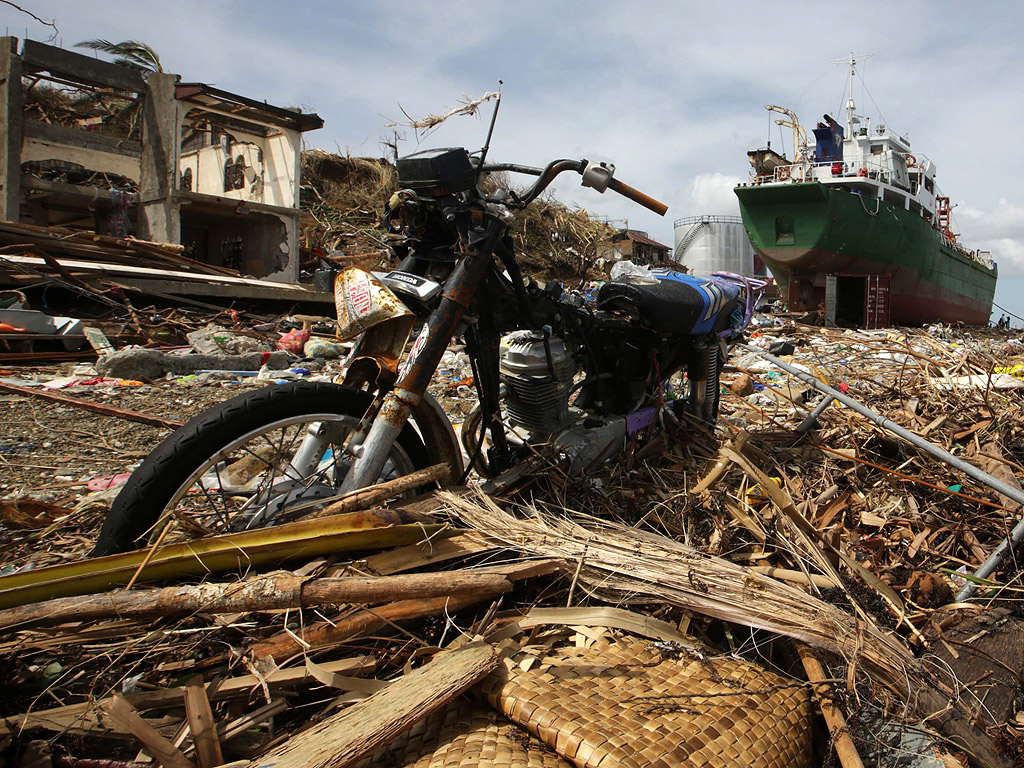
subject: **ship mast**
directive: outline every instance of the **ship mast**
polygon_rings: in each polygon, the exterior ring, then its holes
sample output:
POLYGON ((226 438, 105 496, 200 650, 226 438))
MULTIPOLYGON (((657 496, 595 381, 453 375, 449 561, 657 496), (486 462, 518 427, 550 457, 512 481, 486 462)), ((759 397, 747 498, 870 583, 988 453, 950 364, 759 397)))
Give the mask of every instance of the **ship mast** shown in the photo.
POLYGON ((849 68, 849 95, 846 108, 847 112, 846 133, 846 137, 852 137, 853 133, 854 114, 855 106, 853 95, 855 68, 857 62, 870 58, 873 54, 869 53, 856 56, 851 52, 850 56, 846 58, 833 59, 830 63, 835 64, 848 64, 849 68))

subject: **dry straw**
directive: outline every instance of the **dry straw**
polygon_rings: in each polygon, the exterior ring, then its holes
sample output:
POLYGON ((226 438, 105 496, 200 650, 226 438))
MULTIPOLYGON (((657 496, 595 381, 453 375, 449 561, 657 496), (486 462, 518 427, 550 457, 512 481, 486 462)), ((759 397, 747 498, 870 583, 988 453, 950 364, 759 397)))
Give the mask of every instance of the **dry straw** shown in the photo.
POLYGON ((670 538, 582 515, 571 521, 531 507, 528 519, 516 518, 480 492, 469 497, 441 494, 448 509, 478 531, 508 547, 536 557, 558 557, 565 562, 564 573, 594 597, 618 604, 665 603, 723 620, 788 636, 814 647, 841 655, 849 666, 850 693, 857 673, 862 672, 900 697, 916 718, 930 717, 950 736, 982 759, 996 764, 1000 762, 988 737, 970 724, 969 710, 977 705, 976 698, 962 699, 966 691, 941 667, 916 658, 898 635, 785 584, 719 558, 707 555, 670 538))

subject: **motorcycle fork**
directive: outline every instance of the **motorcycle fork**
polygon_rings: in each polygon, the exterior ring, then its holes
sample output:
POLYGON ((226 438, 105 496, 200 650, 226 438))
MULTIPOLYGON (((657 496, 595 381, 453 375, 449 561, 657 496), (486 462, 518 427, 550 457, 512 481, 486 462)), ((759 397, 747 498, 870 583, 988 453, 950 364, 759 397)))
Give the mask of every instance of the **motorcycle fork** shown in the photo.
MULTIPOLYGON (((488 451, 488 463, 495 474, 507 469, 511 462, 504 426, 501 421, 499 361, 501 333, 491 312, 481 312, 466 334, 467 354, 476 361, 478 379, 477 389, 484 418, 480 426, 481 432, 489 431, 491 447, 488 451)), ((492 286, 485 280, 480 290, 478 306, 491 306, 494 298, 491 294, 492 286)))
POLYGON ((441 302, 428 318, 399 374, 395 387, 385 395, 384 400, 363 443, 356 450, 356 458, 340 489, 342 493, 372 485, 377 479, 386 462, 391 448, 412 412, 418 405, 460 321, 470 305, 490 261, 497 233, 492 231, 483 237, 484 246, 462 258, 446 282, 441 302))

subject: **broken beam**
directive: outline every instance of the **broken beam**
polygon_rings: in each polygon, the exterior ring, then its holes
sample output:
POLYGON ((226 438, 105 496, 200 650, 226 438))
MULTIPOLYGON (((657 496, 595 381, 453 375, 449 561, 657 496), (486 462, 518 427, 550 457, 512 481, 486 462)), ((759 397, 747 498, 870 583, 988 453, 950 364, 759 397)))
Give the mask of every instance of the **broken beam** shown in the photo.
POLYGON ((174 430, 183 426, 184 422, 152 415, 95 403, 44 390, 38 390, 0 382, 0 390, 22 395, 40 398, 104 415, 115 417, 130 421, 174 430))
POLYGON ((248 764, 252 768, 272 765, 276 768, 346 768, 355 764, 418 722, 443 707, 497 667, 500 661, 496 650, 487 644, 473 644, 453 651, 440 654, 427 664, 395 681, 370 697, 302 732, 248 764))
POLYGON ((465 591, 498 594, 511 590, 511 582, 502 574, 468 570, 374 577, 323 578, 308 580, 304 577, 277 573, 259 577, 243 582, 219 584, 210 583, 167 587, 162 589, 107 592, 103 594, 61 598, 0 611, 0 631, 25 628, 40 624, 59 624, 108 618, 137 619, 195 613, 215 613, 263 611, 317 606, 335 603, 371 604, 391 601, 441 597, 465 591))
POLYGON ((405 545, 430 537, 443 529, 444 525, 423 523, 421 517, 379 509, 311 520, 302 520, 274 527, 227 534, 161 547, 156 550, 140 550, 57 565, 0 577, 0 608, 8 608, 58 597, 88 594, 126 584, 138 573, 138 582, 232 570, 244 571, 256 565, 294 558, 305 558, 335 552, 385 548, 405 545))

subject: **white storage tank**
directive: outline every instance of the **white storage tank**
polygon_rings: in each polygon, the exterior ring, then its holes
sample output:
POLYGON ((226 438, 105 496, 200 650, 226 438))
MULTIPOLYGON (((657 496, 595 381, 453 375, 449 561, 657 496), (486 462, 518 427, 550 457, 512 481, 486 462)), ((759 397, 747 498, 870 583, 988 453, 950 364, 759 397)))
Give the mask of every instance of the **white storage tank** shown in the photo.
POLYGON ((766 268, 752 246, 739 216, 715 215, 683 217, 674 222, 675 246, 672 259, 685 267, 690 274, 705 275, 718 271, 726 271, 749 277, 763 277, 767 275, 766 268))

